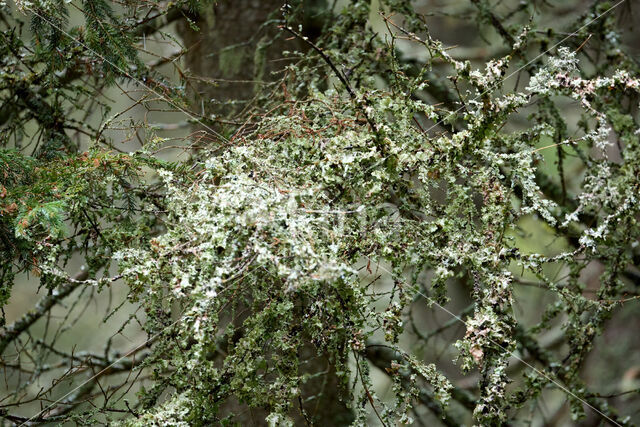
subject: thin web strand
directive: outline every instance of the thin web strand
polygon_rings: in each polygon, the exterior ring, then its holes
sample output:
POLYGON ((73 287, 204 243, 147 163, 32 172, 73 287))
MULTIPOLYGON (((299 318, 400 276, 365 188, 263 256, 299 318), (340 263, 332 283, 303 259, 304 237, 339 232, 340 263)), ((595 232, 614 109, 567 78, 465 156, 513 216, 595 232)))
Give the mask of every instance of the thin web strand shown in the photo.
MULTIPOLYGON (((620 1, 573 32, 568 35, 545 51, 541 53, 531 60, 510 74, 503 78, 499 83, 503 83, 507 80, 515 75, 563 43, 570 38, 574 36, 579 32, 616 8, 627 0, 620 0, 620 1)), ((424 131, 428 132, 441 124, 447 119, 442 119, 424 131)), ((484 95, 488 94, 492 90, 487 90, 472 98, 473 102, 484 95)), ((450 113, 451 114, 457 113, 466 108, 464 105, 450 113)))
MULTIPOLYGON (((59 398, 39 412, 22 423, 18 426, 23 426, 39 417, 67 397, 72 394, 85 385, 113 367, 117 364, 157 338, 170 328, 174 326, 182 320, 181 313, 180 317, 175 321, 150 338, 145 341, 116 360, 112 363, 95 374, 61 397, 59 398)), ((45 419, 43 422, 47 422, 45 419)))
POLYGON ((185 109, 169 98, 148 85, 143 81, 133 76, 128 72, 117 65, 78 39, 75 38, 59 26, 46 17, 29 7, 24 7, 51 25, 64 34, 77 44, 98 57, 116 69, 128 78, 146 88, 157 96, 162 99, 175 108, 186 115, 191 119, 203 126, 207 130, 217 137, 226 142, 230 142, 227 138, 209 126, 202 122, 202 120, 189 111, 185 109))
MULTIPOLYGON (((491 343, 508 352, 510 356, 511 356, 554 384, 563 391, 581 402, 610 422, 617 426, 623 426, 571 391, 548 375, 533 366, 515 354, 515 352, 511 352, 499 343, 493 340, 489 337, 486 337, 491 343)), ((443 311, 468 327, 470 325, 463 319, 417 289, 413 288, 413 290, 424 298, 430 303, 435 305, 443 311)), ((394 274, 381 264, 377 263, 378 267, 395 278, 394 274)), ((401 279, 405 285, 412 286, 404 280, 401 279)))
MULTIPOLYGON (((130 79, 143 86, 202 126, 216 136, 228 143, 228 139, 207 125, 199 118, 170 99, 135 77, 71 35, 46 17, 31 8, 25 8, 63 33, 77 44, 83 47, 112 66, 130 79)), ((121 357, 105 368, 48 406, 37 414, 19 425, 22 426, 35 419, 87 383, 92 380, 156 338, 183 319, 181 317, 161 331, 121 357)), ((501 84, 567 40, 623 3, 628 0, 620 0, 620 1, 573 32, 568 35, 556 44, 501 80, 501 84)), ((553 383, 565 392, 580 401, 594 411, 615 425, 621 425, 547 375, 511 352, 510 355, 553 383)), ((468 326, 464 320, 418 290, 414 290, 420 295, 462 323, 468 326)), ((425 131, 429 131, 441 124, 445 120, 440 120, 425 131)), ((507 351, 504 347, 489 338, 492 343, 507 351)), ((383 266, 378 266, 389 274, 393 274, 383 266)), ((476 95, 475 100, 489 91, 476 95)), ((454 111, 454 114, 465 108, 461 107, 454 111)))

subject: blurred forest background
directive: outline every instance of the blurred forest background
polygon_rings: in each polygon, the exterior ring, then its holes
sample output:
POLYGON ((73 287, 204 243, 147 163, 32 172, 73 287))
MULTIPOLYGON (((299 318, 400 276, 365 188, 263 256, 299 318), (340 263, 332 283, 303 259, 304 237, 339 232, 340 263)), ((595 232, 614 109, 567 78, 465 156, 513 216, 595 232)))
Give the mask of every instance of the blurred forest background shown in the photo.
MULTIPOLYGON (((249 110, 256 88, 268 81, 289 61, 285 52, 309 49, 307 45, 280 30, 274 24, 282 1, 237 0, 218 2, 215 15, 201 17, 191 25, 183 19, 169 20, 160 30, 136 35, 140 58, 168 80, 178 84, 186 73, 191 86, 188 91, 203 113, 212 117, 218 131, 229 135, 234 126, 232 117, 242 117, 243 111, 249 110)), ((46 351, 50 362, 55 363, 58 354, 74 354, 77 358, 105 353, 105 342, 111 348, 134 348, 148 338, 132 315, 140 308, 126 301, 127 286, 117 281, 102 292, 93 287, 81 287, 28 330, 26 340, 56 343, 46 351)), ((616 308, 605 334, 597 338, 595 348, 582 368, 582 376, 590 388, 611 397, 608 402, 633 420, 640 421, 640 396, 637 391, 640 387, 640 319, 636 301, 616 308)), ((183 141, 184 135, 203 129, 179 111, 170 111, 159 102, 146 102, 147 108, 137 101, 147 95, 132 84, 104 87, 101 101, 110 105, 113 112, 126 111, 104 130, 106 137, 114 142, 113 149, 125 153, 140 149, 139 136, 127 126, 127 122, 143 122, 149 125, 163 141, 163 147, 156 155, 170 161, 178 161, 191 155, 183 141)), ((411 3, 425 16, 432 37, 441 40, 454 58, 471 60, 473 67, 481 67, 487 59, 505 55, 509 51, 495 28, 477 25, 478 9, 469 0, 416 0, 411 3)), ((432 362, 462 389, 473 391, 478 381, 477 372, 464 376, 453 361, 458 351, 451 345, 465 335, 465 325, 440 309, 422 304, 413 304, 409 315, 410 323, 401 337, 401 345, 426 362, 432 362)), ((602 418, 587 410, 587 419, 572 421, 563 391, 545 391, 528 426, 602 425, 602 418)), ((523 250, 552 256, 568 248, 568 243, 532 215, 521 220, 514 237, 523 250)), ((540 319, 543 309, 554 301, 555 295, 538 286, 535 278, 525 276, 515 285, 515 316, 523 326, 534 326, 540 319)), ((583 0, 546 0, 535 2, 545 26, 557 37, 567 34, 567 27, 590 7, 591 2, 583 0)), ((32 273, 20 273, 8 304, 4 308, 7 324, 16 321, 46 293, 39 285, 39 278, 32 273)), ((631 1, 612 12, 625 35, 624 45, 640 62, 640 7, 631 1)), ((305 23, 305 32, 313 40, 315 28, 321 28, 329 10, 337 14, 347 0, 308 1, 310 23, 305 23)), ((30 394, 58 376, 56 369, 40 383, 26 384, 30 372, 8 371, 6 365, 0 399, 20 387, 30 394)), ((464 285, 452 279, 448 284, 450 300, 446 308, 453 313, 468 315, 473 305, 464 285)), ((90 103, 85 111, 76 112, 74 119, 96 129, 103 124, 104 110, 100 103, 90 103)), ((362 280, 370 281, 375 278, 376 291, 390 290, 392 283, 384 269, 368 266, 362 269, 362 280)), ((539 341, 548 351, 561 350, 564 343, 560 318, 556 328, 546 332, 539 341)), ((586 294, 596 292, 603 266, 593 263, 582 273, 586 294)), ((1 13, 0 28, 9 26, 8 20, 24 21, 23 38, 31 38, 26 18, 10 3, 1 13)), ((397 47, 405 60, 420 63, 427 52, 412 43, 400 40, 397 47)), ((392 399, 392 380, 382 371, 374 373, 374 385, 380 396, 392 399)), ((372 0, 370 24, 380 35, 388 32, 376 0, 372 0)), ((491 1, 494 14, 504 17, 518 8, 518 1, 491 1)), ((437 425, 440 421, 426 408, 419 408, 416 425, 437 425)), ((581 163, 570 155, 564 162, 565 175, 569 177, 581 175, 581 163)), ((556 150, 543 150, 544 168, 553 174, 558 162, 556 150)), ((565 118, 575 125, 581 118, 572 100, 566 100, 565 118)), ((41 409, 39 401, 19 407, 18 415, 29 416, 41 409)), ((83 257, 75 257, 67 265, 67 271, 77 271, 82 278, 83 257)), ((81 147, 89 147, 89 138, 80 131, 69 136, 81 147)), ((527 125, 527 111, 508 123, 514 130, 527 125)), ((584 51, 590 53, 597 40, 571 40, 572 47, 584 44, 584 51)), ((561 268, 546 266, 545 275, 556 278, 568 273, 561 268)), ((17 354, 17 347, 8 347, 2 357, 7 365, 17 354)), ((509 369, 516 373, 524 367, 515 358, 509 369)), ((83 18, 71 9, 70 24, 83 18)), ((423 93, 425 103, 437 102, 431 94, 423 93)), ((372 413, 369 425, 379 425, 378 418, 372 413)), ((127 395, 132 397, 138 390, 138 383, 127 395)), ((354 64, 338 64, 344 71, 354 64)), ((513 78, 509 85, 524 85, 513 78)))

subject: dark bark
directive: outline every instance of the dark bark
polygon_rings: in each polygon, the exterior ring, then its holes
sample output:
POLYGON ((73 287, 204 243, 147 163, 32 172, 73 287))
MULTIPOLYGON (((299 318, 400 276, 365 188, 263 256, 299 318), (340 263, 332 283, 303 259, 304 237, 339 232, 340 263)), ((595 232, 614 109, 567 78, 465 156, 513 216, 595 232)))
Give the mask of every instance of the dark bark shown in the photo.
POLYGON ((282 36, 278 24, 282 17, 281 8, 284 2, 280 0, 248 0, 228 1, 219 2, 193 19, 200 31, 195 30, 187 22, 181 22, 179 30, 188 52, 185 57, 187 68, 194 78, 193 89, 194 101, 198 109, 204 107, 205 112, 221 116, 240 113, 253 98, 258 88, 265 82, 274 79, 271 73, 283 70, 285 62, 281 61, 284 50, 295 50, 299 44, 282 36))
MULTIPOLYGON (((387 346, 373 342, 367 342, 366 357, 371 363, 383 372, 388 374, 388 369, 391 368, 392 363, 404 363, 402 357, 387 346)), ((418 399, 423 404, 447 426, 458 426, 462 423, 441 405, 429 390, 424 388, 420 389, 418 399)), ((458 388, 455 388, 451 391, 453 399, 466 408, 472 411, 476 404, 474 397, 467 392, 458 388)), ((406 373, 399 373, 404 383, 411 384, 410 375, 406 373)))

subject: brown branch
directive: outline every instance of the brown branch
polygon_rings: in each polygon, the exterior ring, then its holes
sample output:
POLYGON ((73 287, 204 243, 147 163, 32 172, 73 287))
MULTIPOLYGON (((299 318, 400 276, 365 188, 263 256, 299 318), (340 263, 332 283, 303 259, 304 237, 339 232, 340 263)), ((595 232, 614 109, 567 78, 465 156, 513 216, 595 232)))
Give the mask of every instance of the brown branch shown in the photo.
POLYGON ((168 8, 166 11, 161 11, 154 15, 143 19, 132 26, 128 31, 132 31, 135 36, 141 36, 147 34, 153 33, 188 14, 188 12, 178 7, 173 6, 168 8))
POLYGON ((41 318, 54 306, 59 303, 81 285, 88 277, 88 272, 85 270, 76 274, 73 279, 66 284, 53 290, 50 294, 40 300, 33 309, 24 314, 20 319, 5 327, 0 333, 0 356, 9 344, 41 318))
MULTIPOLYGON (((280 28, 284 29, 307 44, 320 55, 345 87, 350 97, 360 112, 362 113, 372 130, 377 136, 377 145, 380 152, 384 155, 385 151, 384 144, 380 141, 380 137, 378 128, 373 120, 367 112, 344 74, 340 72, 333 62, 329 57, 321 48, 311 41, 308 37, 304 36, 291 28, 287 26, 280 26, 280 28)), ((363 102, 367 103, 366 98, 363 102)))
MULTIPOLYGON (((387 369, 390 368, 392 363, 404 363, 404 359, 399 354, 389 347, 385 345, 373 342, 368 342, 365 353, 368 360, 375 366, 383 372, 388 375, 387 369)), ((431 392, 423 388, 419 390, 419 401, 428 408, 447 426, 452 427, 462 425, 439 403, 438 403, 431 392)), ((452 391, 452 397, 466 408, 472 410, 475 408, 475 399, 466 392, 455 387, 452 391)), ((402 378, 402 382, 406 384, 410 383, 409 374, 397 372, 402 378)))
POLYGON ((480 0, 472 0, 472 2, 489 21, 491 24, 505 41, 509 44, 510 47, 515 44, 515 40, 513 36, 509 33, 503 25, 500 19, 494 13, 489 10, 489 5, 485 3, 480 4, 480 0))

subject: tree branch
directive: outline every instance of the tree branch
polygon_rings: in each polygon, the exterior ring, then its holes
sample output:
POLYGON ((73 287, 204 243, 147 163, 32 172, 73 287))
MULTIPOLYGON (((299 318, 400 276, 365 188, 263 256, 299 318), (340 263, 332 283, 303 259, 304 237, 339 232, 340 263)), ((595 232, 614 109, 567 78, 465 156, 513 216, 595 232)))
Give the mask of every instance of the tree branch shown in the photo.
MULTIPOLYGON (((366 349, 366 356, 369 361, 387 375, 388 373, 387 369, 391 367, 392 362, 399 363, 404 363, 404 360, 392 349, 385 345, 373 342, 368 342, 366 349)), ((462 424, 452 416, 440 403, 436 401, 432 393, 422 387, 419 392, 419 400, 435 414, 445 425, 453 427, 462 424)), ((468 393, 455 387, 452 391, 452 397, 466 408, 472 410, 475 408, 475 399, 468 393)), ((409 374, 398 373, 402 378, 403 383, 409 383, 409 374)))
POLYGON ((0 334, 0 356, 9 344, 41 318, 55 305, 57 304, 79 287, 88 277, 88 271, 84 270, 76 274, 70 282, 60 287, 55 289, 48 295, 40 300, 33 309, 23 315, 20 319, 5 327, 0 334))

